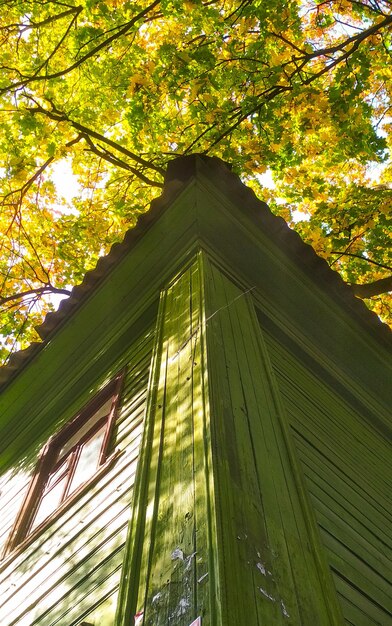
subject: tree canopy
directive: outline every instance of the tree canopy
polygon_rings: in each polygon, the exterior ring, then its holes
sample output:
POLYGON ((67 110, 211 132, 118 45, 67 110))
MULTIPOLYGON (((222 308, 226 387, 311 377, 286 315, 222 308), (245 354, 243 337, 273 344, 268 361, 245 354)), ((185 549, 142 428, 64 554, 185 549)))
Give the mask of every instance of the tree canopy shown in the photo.
POLYGON ((389 157, 392 141, 392 2, 388 0, 156 0, 149 3, 145 0, 0 0, 0 108, 1 240, 0 263, 2 356, 36 338, 34 326, 53 305, 49 294, 65 294, 127 230, 160 191, 166 163, 176 155, 200 152, 228 160, 247 183, 300 233, 380 316, 391 322, 392 261, 390 257, 392 237, 392 168, 389 157), (57 173, 71 168, 78 183, 72 203, 62 197, 55 183, 57 173), (265 171, 272 175, 276 187, 265 186, 265 171))

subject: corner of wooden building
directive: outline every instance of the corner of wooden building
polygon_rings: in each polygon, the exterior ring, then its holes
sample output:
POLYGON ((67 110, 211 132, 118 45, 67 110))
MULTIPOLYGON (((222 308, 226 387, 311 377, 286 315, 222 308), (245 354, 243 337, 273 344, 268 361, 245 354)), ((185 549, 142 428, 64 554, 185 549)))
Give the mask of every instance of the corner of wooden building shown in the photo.
POLYGON ((2 375, 0 431, 1 451, 1 594, 0 623, 4 626, 361 626, 385 625, 391 622, 391 427, 392 333, 357 299, 323 260, 246 188, 221 160, 195 155, 174 160, 168 169, 162 197, 154 202, 150 211, 74 290, 70 298, 41 326, 42 344, 26 354, 16 355, 2 375))

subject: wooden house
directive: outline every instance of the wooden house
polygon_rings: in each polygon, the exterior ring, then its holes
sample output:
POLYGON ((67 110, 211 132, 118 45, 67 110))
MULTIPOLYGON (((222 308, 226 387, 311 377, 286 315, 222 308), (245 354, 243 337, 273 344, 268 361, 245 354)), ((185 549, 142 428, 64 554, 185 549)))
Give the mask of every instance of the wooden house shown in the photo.
POLYGON ((43 342, 15 355, 1 373, 0 459, 1 499, 0 626, 348 626, 392 625, 391 560, 391 333, 309 246, 233 175, 221 161, 195 155, 174 160, 169 166, 163 192, 121 244, 117 244, 39 329, 43 342))

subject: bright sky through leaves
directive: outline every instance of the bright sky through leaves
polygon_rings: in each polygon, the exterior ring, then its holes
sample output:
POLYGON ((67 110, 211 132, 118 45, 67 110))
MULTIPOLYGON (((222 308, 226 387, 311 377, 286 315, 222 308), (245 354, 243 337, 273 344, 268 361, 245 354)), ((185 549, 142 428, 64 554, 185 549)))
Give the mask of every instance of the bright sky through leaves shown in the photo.
MULTIPOLYGON (((77 176, 74 175, 72 171, 72 165, 69 160, 63 159, 54 164, 52 168, 51 178, 55 186, 56 192, 59 197, 64 198, 66 203, 72 206, 73 199, 81 193, 81 186, 79 185, 77 176)), ((67 209, 60 203, 57 207, 54 204, 54 208, 67 213, 67 209)))

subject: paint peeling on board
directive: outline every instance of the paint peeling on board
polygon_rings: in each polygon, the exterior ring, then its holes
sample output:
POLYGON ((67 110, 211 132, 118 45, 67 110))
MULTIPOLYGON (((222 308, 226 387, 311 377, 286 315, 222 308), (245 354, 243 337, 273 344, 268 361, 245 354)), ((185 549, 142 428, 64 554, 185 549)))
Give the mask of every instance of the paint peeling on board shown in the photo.
POLYGON ((284 617, 289 618, 290 616, 287 610, 283 601, 281 599, 280 604, 282 613, 284 617))
POLYGON ((188 599, 184 597, 185 598, 181 598, 175 610, 169 617, 169 621, 176 620, 186 614, 190 606, 190 603, 188 599))
POLYGON ((190 568, 192 561, 196 555, 197 553, 197 551, 195 551, 187 557, 186 556, 185 562, 186 562, 185 566, 185 570, 187 570, 190 568))
POLYGON ((205 574, 200 577, 197 581, 200 585, 208 576, 208 572, 205 573, 205 574))
POLYGON ((163 593, 159 592, 153 596, 152 600, 152 604, 154 604, 158 603, 161 598, 162 594, 163 593))
MULTIPOLYGON (((256 563, 256 567, 260 572, 263 576, 269 576, 274 580, 273 575, 272 577, 272 572, 266 568, 265 563, 264 565, 261 561, 256 563)), ((248 563, 250 563, 249 560, 248 563)))
POLYGON ((176 548, 171 554, 171 559, 174 560, 184 560, 184 555, 183 551, 179 548, 176 548))
POLYGON ((186 571, 190 568, 192 561, 195 557, 197 553, 197 551, 193 552, 189 556, 185 557, 183 550, 179 548, 176 548, 171 554, 171 560, 176 561, 174 560, 179 560, 184 562, 185 567, 185 571, 186 571))
POLYGON ((180 616, 184 615, 187 611, 188 607, 189 609, 190 604, 189 600, 186 598, 181 598, 178 604, 177 611, 177 615, 180 616))
POLYGON ((276 602, 276 600, 272 595, 268 594, 268 592, 261 587, 259 587, 260 592, 268 599, 273 602, 276 602))
POLYGON ((261 574, 265 576, 267 575, 267 571, 264 566, 263 563, 259 562, 256 565, 257 569, 261 572, 261 574))
POLYGON ((247 540, 248 536, 245 532, 243 535, 237 535, 237 539, 240 540, 247 540))
MULTIPOLYGON (((278 597, 275 597, 267 592, 263 587, 257 587, 262 594, 262 595, 272 602, 279 602, 281 612, 284 617, 289 618, 290 616, 288 611, 282 599, 278 597)), ((271 571, 267 569, 266 565, 261 561, 261 555, 259 551, 257 551, 257 555, 260 560, 255 563, 255 566, 262 575, 266 577, 271 577, 270 580, 275 581, 271 571)))
MULTIPOLYGON (((275 597, 270 594, 264 589, 261 587, 259 587, 259 590, 263 595, 265 597, 269 600, 274 603, 278 601, 275 597)), ((283 616, 287 618, 291 617, 290 616, 284 603, 282 599, 280 599, 279 602, 281 611, 283 616)))

